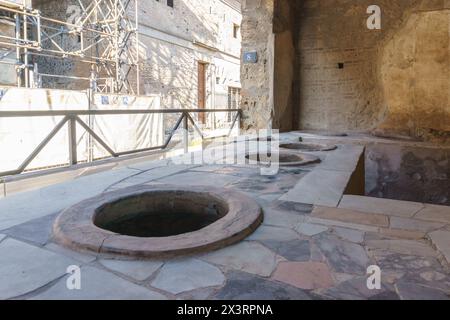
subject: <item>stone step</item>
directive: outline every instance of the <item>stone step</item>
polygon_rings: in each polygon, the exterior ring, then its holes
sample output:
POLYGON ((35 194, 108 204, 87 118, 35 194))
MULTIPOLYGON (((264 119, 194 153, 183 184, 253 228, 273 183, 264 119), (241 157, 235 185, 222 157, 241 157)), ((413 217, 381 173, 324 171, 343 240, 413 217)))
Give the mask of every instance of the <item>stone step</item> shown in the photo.
POLYGON ((433 245, 437 248, 437 249, 444 257, 447 263, 450 264, 450 232, 446 231, 434 231, 436 232, 432 232, 429 236, 433 245))
POLYGON ((352 210, 343 209, 326 207, 316 206, 313 210, 311 216, 317 218, 330 220, 334 220, 347 223, 351 223, 356 224, 373 226, 386 228, 389 227, 389 220, 388 216, 380 214, 372 213, 365 213, 352 210))
POLYGON ((423 204, 419 203, 386 199, 375 198, 362 196, 344 195, 338 207, 342 209, 354 210, 362 212, 381 214, 391 216, 395 216, 403 218, 411 218, 415 215, 425 207, 423 204))
POLYGON ((450 224, 450 207, 448 206, 444 206, 425 204, 423 209, 418 212, 415 216, 415 219, 428 221, 439 222, 443 223, 450 224))

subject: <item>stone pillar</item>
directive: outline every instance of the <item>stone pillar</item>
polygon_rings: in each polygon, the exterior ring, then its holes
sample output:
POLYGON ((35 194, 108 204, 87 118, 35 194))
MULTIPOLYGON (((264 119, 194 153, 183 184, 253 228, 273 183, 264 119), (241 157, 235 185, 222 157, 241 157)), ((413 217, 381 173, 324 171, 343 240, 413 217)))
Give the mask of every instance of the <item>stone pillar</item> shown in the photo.
POLYGON ((243 19, 242 26, 242 53, 256 51, 258 56, 258 61, 255 63, 242 63, 241 70, 242 94, 242 102, 241 106, 243 111, 242 126, 243 130, 250 131, 272 128, 273 113, 274 107, 274 85, 273 81, 274 69, 274 43, 273 24, 274 0, 242 0, 243 19))
POLYGON ((242 2, 243 8, 242 42, 243 53, 256 51, 258 55, 258 63, 247 63, 243 62, 241 70, 242 93, 243 129, 251 131, 262 129, 278 129, 282 131, 291 131, 295 126, 293 113, 296 99, 296 83, 297 49, 296 0, 247 0, 242 2))

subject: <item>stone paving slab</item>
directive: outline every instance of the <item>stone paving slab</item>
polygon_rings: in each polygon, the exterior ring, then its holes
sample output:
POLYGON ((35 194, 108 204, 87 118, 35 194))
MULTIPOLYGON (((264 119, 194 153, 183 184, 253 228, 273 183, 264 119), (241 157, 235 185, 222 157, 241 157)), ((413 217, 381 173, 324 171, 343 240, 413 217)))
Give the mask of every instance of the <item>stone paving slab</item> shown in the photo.
POLYGON ((318 246, 314 242, 310 242, 311 257, 310 261, 315 262, 326 262, 326 259, 324 255, 318 246))
POLYGON ((191 291, 182 293, 176 296, 176 300, 201 301, 211 299, 214 294, 215 294, 217 290, 217 286, 212 288, 204 288, 191 291))
POLYGON ((57 216, 57 214, 53 214, 36 219, 13 227, 9 229, 2 231, 6 234, 16 239, 34 243, 42 246, 48 243, 51 237, 53 223, 57 216))
POLYGON ((450 265, 450 232, 442 231, 436 231, 430 234, 430 236, 431 240, 433 244, 444 256, 448 264, 449 263, 450 265))
POLYGON ((160 168, 168 166, 171 162, 170 159, 151 160, 143 161, 138 161, 138 158, 135 163, 129 164, 127 166, 128 168, 138 170, 143 172, 155 169, 156 168, 160 168))
POLYGON ((290 213, 300 215, 309 215, 312 211, 314 206, 310 204, 299 203, 280 200, 276 200, 278 201, 273 201, 270 205, 270 209, 287 212, 290 213))
POLYGON ((282 195, 290 190, 298 183, 299 179, 298 177, 284 174, 280 174, 277 176, 263 176, 259 175, 252 177, 245 177, 240 179, 229 185, 229 187, 240 190, 246 192, 251 192, 260 195, 269 196, 279 194, 277 198, 276 196, 272 201, 276 200, 282 195))
POLYGON ((371 249, 379 249, 402 254, 409 255, 427 257, 436 257, 438 253, 434 250, 427 244, 423 242, 407 240, 370 240, 366 242, 366 246, 371 249))
POLYGON ((426 234, 422 232, 418 231, 405 230, 386 228, 380 228, 379 233, 382 237, 384 237, 393 239, 414 240, 422 240, 426 238, 426 234))
POLYGON ((396 217, 391 217, 390 222, 390 227, 394 229, 417 231, 427 233, 443 228, 446 224, 435 222, 423 221, 415 219, 402 218, 396 217))
POLYGON ((344 228, 358 230, 366 232, 372 232, 377 233, 379 229, 378 227, 371 226, 352 223, 341 222, 339 221, 312 217, 308 217, 305 219, 305 223, 316 224, 331 227, 342 227, 344 228))
POLYGON ((134 279, 138 281, 143 281, 151 277, 163 264, 163 262, 157 261, 126 261, 107 259, 100 259, 99 263, 108 269, 119 273, 128 277, 134 279))
POLYGON ((357 277, 343 282, 338 285, 323 292, 324 295, 329 297, 333 299, 344 300, 399 300, 398 295, 384 286, 383 285, 381 290, 369 290, 367 287, 367 277, 357 277))
MULTIPOLYGON (((260 176, 261 173, 260 168, 256 167, 252 167, 246 166, 248 167, 236 166, 226 166, 221 169, 215 171, 215 173, 222 174, 231 175, 241 177, 251 177, 260 176)), ((282 172, 283 168, 279 171, 282 172)))
POLYGON ((268 208, 264 208, 264 220, 263 225, 271 226, 293 228, 303 221, 304 217, 301 215, 282 211, 268 208))
POLYGON ((202 186, 207 185, 218 187, 223 187, 240 179, 234 176, 217 174, 211 173, 191 172, 182 173, 173 175, 169 177, 163 178, 158 180, 159 183, 187 186, 202 186))
POLYGON ((193 167, 194 166, 189 166, 181 165, 177 166, 173 165, 171 166, 157 167, 145 172, 140 173, 136 173, 133 175, 128 177, 109 187, 106 191, 112 191, 136 185, 145 184, 166 177, 185 171, 193 167))
POLYGON ((365 233, 361 231, 338 227, 334 227, 333 229, 332 227, 331 233, 334 234, 340 238, 340 239, 356 243, 363 243, 364 241, 364 237, 365 233))
POLYGON ((89 254, 82 253, 68 249, 65 248, 58 245, 54 243, 49 243, 44 247, 48 250, 67 257, 81 262, 85 264, 91 263, 97 259, 97 257, 89 254))
POLYGON ((420 274, 421 278, 428 282, 437 281, 441 281, 445 279, 446 279, 447 276, 439 272, 431 271, 426 271, 420 274))
POLYGON ((339 208, 344 209, 354 210, 362 212, 382 214, 392 216, 407 218, 411 218, 421 210, 424 208, 424 204, 412 202, 375 198, 369 197, 348 195, 344 195, 339 205, 339 208))
POLYGON ((450 224, 450 207, 446 206, 441 206, 435 205, 425 204, 425 207, 415 215, 415 218, 421 220, 439 222, 443 223, 450 224))
POLYGON ((314 238, 315 242, 327 259, 332 268, 338 273, 357 274, 366 274, 367 268, 370 264, 370 260, 364 248, 360 245, 340 240, 339 238, 329 234, 322 234, 314 238))
POLYGON ((316 206, 313 211, 311 215, 313 217, 323 219, 341 221, 341 222, 365 225, 381 227, 389 227, 389 219, 386 215, 362 213, 357 211, 335 208, 316 206))
POLYGON ((262 244, 279 255, 287 260, 291 261, 300 262, 306 262, 311 260, 311 246, 309 240, 297 240, 282 242, 270 240, 268 241, 263 241, 262 244))
MULTIPOLYGON (((245 191, 237 189, 236 191, 241 192, 249 196, 254 198, 263 209, 266 208, 272 203, 279 200, 278 199, 284 194, 282 193, 275 193, 265 194, 254 192, 245 191)), ((234 189, 231 185, 226 188, 233 189, 234 189)))
POLYGON ((246 273, 234 271, 227 274, 227 281, 224 287, 215 295, 214 299, 225 300, 302 300, 311 300, 311 297, 304 291, 289 285, 281 284, 246 273))
POLYGON ((328 152, 326 158, 322 162, 318 168, 322 169, 337 171, 342 171, 350 173, 353 173, 358 163, 360 157, 363 153, 365 148, 361 146, 353 145, 340 145, 337 150, 332 152, 328 152))
POLYGON ((21 296, 38 289, 59 278, 65 275, 68 267, 75 264, 74 260, 59 255, 43 249, 38 248, 22 242, 12 239, 7 239, 0 243, 0 300, 5 299, 9 299, 21 296))
POLYGON ((67 278, 61 279, 54 285, 43 292, 38 294, 31 299, 36 300, 164 300, 168 299, 164 295, 141 286, 136 285, 113 274, 93 267, 88 266, 81 268, 81 290, 68 290, 66 284, 67 278))
POLYGON ((281 282, 300 288, 300 289, 311 290, 329 288, 335 284, 330 270, 326 264, 315 262, 281 262, 277 268, 273 276, 274 280, 281 282))
POLYGON ((404 274, 411 272, 416 273, 416 272, 420 273, 425 271, 436 270, 441 271, 443 270, 442 266, 439 262, 436 257, 428 257, 409 255, 405 253, 401 253, 391 252, 384 250, 380 250, 376 249, 371 252, 380 268, 386 272, 391 271, 400 272, 404 274))
POLYGON ((394 283, 405 282, 423 286, 443 291, 450 295, 450 274, 443 269, 439 270, 440 269, 432 270, 430 268, 426 268, 422 270, 417 270, 413 272, 409 271, 404 274, 406 275, 394 283))
POLYGON ((123 169, 112 170, 80 178, 67 182, 24 193, 20 193, 0 199, 0 230, 4 230, 23 223, 58 212, 81 201, 92 197, 103 192, 103 190, 127 177, 135 174, 136 170, 121 168, 123 169))
POLYGON ((270 276, 275 269, 277 262, 276 254, 259 243, 253 242, 241 242, 241 243, 218 251, 207 254, 202 257, 203 260, 232 269, 266 277, 270 276))
POLYGON ((269 240, 282 241, 280 242, 287 241, 293 241, 299 238, 298 234, 294 231, 290 229, 280 227, 264 226, 260 226, 253 234, 249 236, 246 240, 253 241, 262 241, 269 240))
POLYGON ((333 207, 338 206, 340 200, 346 188, 351 177, 351 173, 338 171, 326 170, 316 168, 300 180, 298 184, 279 200, 287 201, 333 207))
POLYGON ((220 170, 225 170, 223 169, 227 166, 225 165, 204 165, 206 166, 197 167, 189 170, 195 172, 209 173, 213 173, 220 170))
POLYGON ((308 223, 300 223, 300 224, 296 226, 295 230, 299 233, 303 235, 310 236, 314 236, 320 234, 329 230, 329 227, 325 226, 308 223))
POLYGON ((202 261, 195 259, 189 259, 187 260, 183 260, 168 262, 163 266, 156 277, 151 284, 153 287, 175 294, 190 291, 201 288, 220 286, 225 282, 225 277, 217 267, 202 261))
POLYGON ((450 297, 443 291, 428 287, 411 283, 400 282, 396 284, 396 288, 402 300, 450 300, 450 297))

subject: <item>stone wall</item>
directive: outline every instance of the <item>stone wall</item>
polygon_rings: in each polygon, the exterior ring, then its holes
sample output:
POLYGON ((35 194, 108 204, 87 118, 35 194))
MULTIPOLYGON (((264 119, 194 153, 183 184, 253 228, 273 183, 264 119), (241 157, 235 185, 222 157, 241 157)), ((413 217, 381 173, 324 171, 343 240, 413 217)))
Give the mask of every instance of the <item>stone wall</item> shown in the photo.
POLYGON ((375 197, 445 205, 450 205, 450 148, 444 148, 421 143, 377 142, 365 142, 366 152, 366 187, 367 195, 375 197))
POLYGON ((337 130, 362 132, 373 131, 382 135, 404 135, 442 142, 450 140, 450 44, 450 1, 411 0, 399 1, 381 0, 376 3, 382 9, 381 30, 368 30, 367 25, 367 8, 375 3, 368 0, 306 0, 302 1, 270 0, 248 0, 243 3, 243 50, 257 50, 261 58, 257 65, 244 65, 242 70, 243 86, 243 107, 249 120, 244 121, 245 127, 264 128, 270 125, 283 131, 292 129, 337 130))
POLYGON ((300 127, 306 129, 318 129, 363 131, 378 129, 382 132, 420 137, 431 130, 441 132, 450 132, 450 105, 449 101, 450 87, 450 60, 449 51, 450 3, 446 1, 425 1, 411 0, 399 2, 386 0, 377 2, 382 11, 382 30, 369 30, 366 26, 367 15, 366 10, 374 1, 304 1, 299 12, 300 28, 299 32, 300 78, 300 127))
POLYGON ((266 129, 272 127, 272 123, 274 110, 273 96, 274 90, 274 46, 273 24, 274 4, 273 0, 242 0, 242 12, 243 16, 242 27, 243 42, 242 43, 242 52, 256 51, 258 56, 258 63, 243 63, 241 67, 242 101, 241 106, 243 110, 242 126, 244 130, 266 129))
POLYGON ((423 5, 409 15, 402 25, 385 44, 381 56, 381 78, 386 107, 384 111, 386 115, 379 125, 380 130, 394 131, 430 140, 450 142, 450 4, 447 0, 446 10, 439 10, 440 6, 435 5, 437 10, 433 10, 432 0, 428 6, 423 5))

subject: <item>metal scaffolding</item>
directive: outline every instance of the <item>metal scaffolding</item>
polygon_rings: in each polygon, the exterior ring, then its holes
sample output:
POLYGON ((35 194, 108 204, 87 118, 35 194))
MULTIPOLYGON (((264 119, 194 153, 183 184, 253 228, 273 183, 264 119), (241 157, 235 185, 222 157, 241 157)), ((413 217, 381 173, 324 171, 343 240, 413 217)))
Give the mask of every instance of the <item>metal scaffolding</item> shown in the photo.
POLYGON ((64 78, 87 82, 86 87, 91 89, 95 92, 124 93, 139 95, 140 82, 139 77, 139 35, 138 0, 77 0, 77 10, 70 21, 63 21, 42 15, 40 11, 28 6, 26 0, 14 1, 16 2, 0 0, 0 19, 9 23, 14 29, 14 35, 0 34, 0 47, 7 50, 3 54, 0 50, 0 63, 15 65, 17 76, 17 86, 26 88, 41 87, 43 78, 64 78), (71 75, 59 74, 55 72, 39 73, 39 60, 44 58, 57 59, 81 64, 84 66, 76 69, 83 74, 71 75), (3 59, 15 51, 15 62, 3 59))

